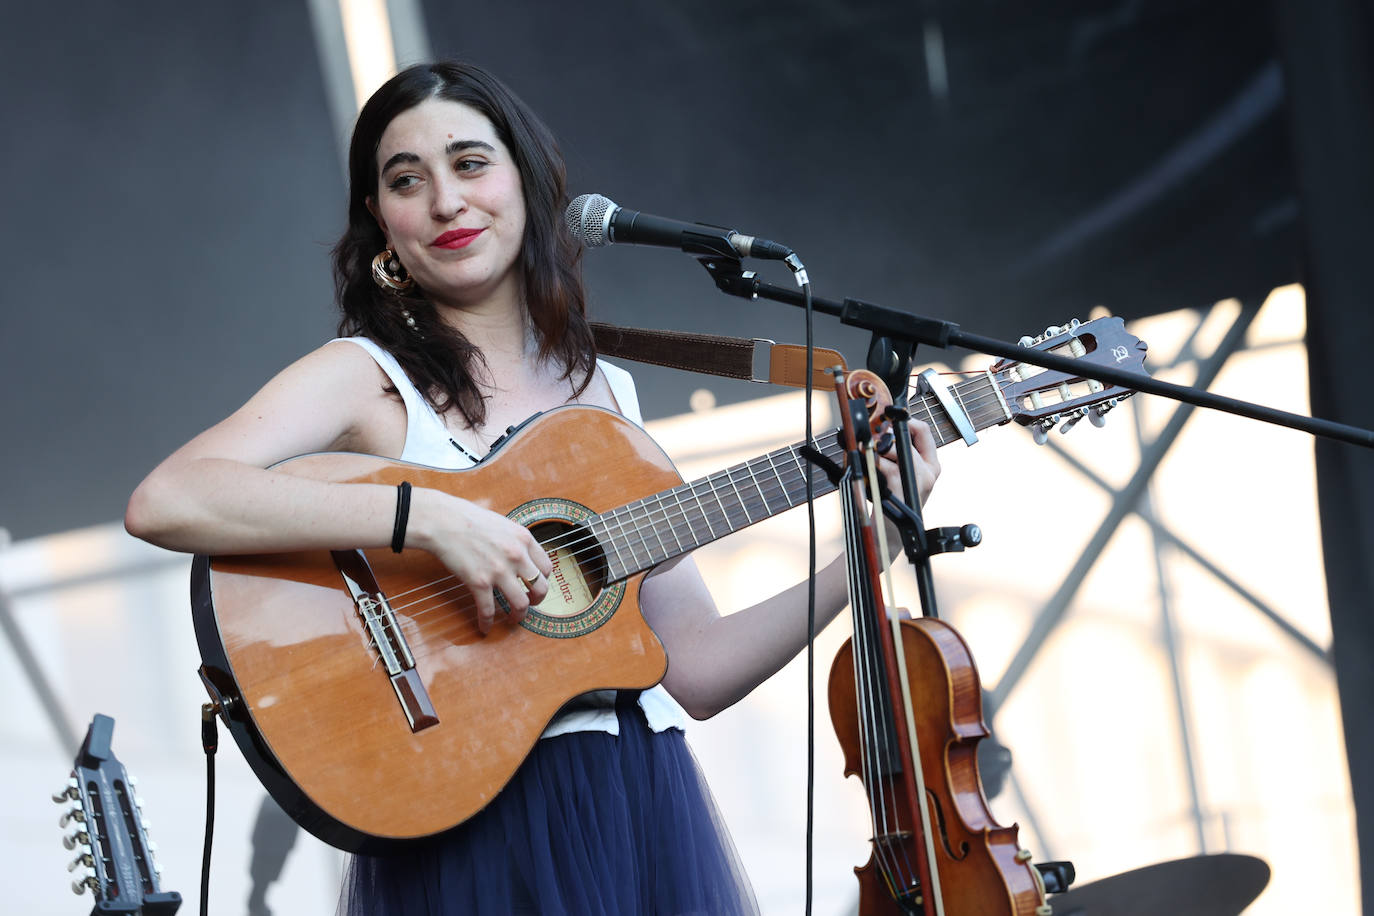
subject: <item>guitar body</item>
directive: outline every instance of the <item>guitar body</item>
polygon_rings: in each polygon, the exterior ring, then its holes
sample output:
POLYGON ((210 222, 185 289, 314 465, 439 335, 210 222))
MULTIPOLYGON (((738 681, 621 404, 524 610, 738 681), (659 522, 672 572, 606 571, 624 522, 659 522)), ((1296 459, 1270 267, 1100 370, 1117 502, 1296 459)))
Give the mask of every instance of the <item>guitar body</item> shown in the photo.
MULTIPOLYGON (((270 793, 297 822, 326 842, 349 851, 380 852, 398 841, 428 836, 463 822, 490 802, 511 777, 560 707, 578 695, 600 688, 646 688, 660 681, 668 664, 663 648, 640 614, 636 600, 643 571, 621 582, 604 582, 604 558, 595 552, 561 553, 548 598, 519 626, 502 620, 483 638, 467 593, 429 553, 383 549, 365 552, 375 579, 390 603, 437 722, 414 726, 380 662, 378 651, 331 551, 195 559, 192 581, 194 621, 208 687, 224 701, 225 719, 241 750, 270 793)), ((523 522, 543 540, 572 532, 580 514, 598 513, 682 483, 668 458, 640 428, 609 410, 567 406, 547 413, 512 435, 496 454, 472 469, 447 471, 368 456, 338 453, 300 456, 275 469, 320 480, 411 484, 443 490, 523 522)))

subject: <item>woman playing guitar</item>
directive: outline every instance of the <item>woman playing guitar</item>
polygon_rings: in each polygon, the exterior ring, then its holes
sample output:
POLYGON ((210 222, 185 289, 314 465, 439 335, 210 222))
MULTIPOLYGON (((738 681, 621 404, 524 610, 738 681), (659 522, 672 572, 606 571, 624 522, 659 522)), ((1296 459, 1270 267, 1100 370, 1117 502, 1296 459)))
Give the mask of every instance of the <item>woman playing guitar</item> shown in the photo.
MULTIPOLYGON (((181 447, 150 474, 130 499, 125 522, 130 533, 170 549, 216 555, 400 549, 426 551, 466 585, 476 605, 477 628, 488 640, 517 625, 550 593, 551 557, 526 527, 455 494, 424 486, 329 482, 271 468, 292 456, 321 451, 357 452, 442 468, 468 468, 508 428, 537 413, 570 404, 594 405, 640 420, 633 382, 627 373, 597 360, 586 320, 577 249, 559 225, 566 199, 563 162, 548 131, 525 105, 489 74, 468 64, 411 66, 380 88, 361 110, 350 145, 348 226, 333 252, 343 335, 287 367, 234 413, 181 447)), ((690 558, 661 565, 641 586, 639 605, 672 661, 660 685, 639 695, 588 695, 559 712, 505 790, 460 827, 412 844, 405 856, 355 856, 349 871, 343 907, 346 913, 739 913, 755 911, 753 898, 682 738, 682 712, 704 719, 740 700, 794 656, 806 643, 806 589, 798 585, 737 613, 721 616, 690 558)), ((822 569, 817 584, 817 625, 829 623, 847 601, 843 558, 822 569)), ((924 500, 939 473, 934 442, 924 425, 913 424, 919 495, 924 500)), ((896 467, 884 459, 881 470, 897 488, 896 467)), ((521 689, 514 683, 503 696, 518 707, 521 689)))

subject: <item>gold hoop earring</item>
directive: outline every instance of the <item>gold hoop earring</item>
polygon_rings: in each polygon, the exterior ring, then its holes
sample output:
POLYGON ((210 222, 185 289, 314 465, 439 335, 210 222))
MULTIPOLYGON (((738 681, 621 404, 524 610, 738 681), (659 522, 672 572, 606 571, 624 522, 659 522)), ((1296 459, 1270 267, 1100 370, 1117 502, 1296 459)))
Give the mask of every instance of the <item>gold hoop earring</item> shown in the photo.
POLYGON ((400 263, 392 249, 389 246, 376 255, 372 261, 372 274, 374 281, 379 287, 396 291, 404 291, 414 286, 414 281, 400 263))

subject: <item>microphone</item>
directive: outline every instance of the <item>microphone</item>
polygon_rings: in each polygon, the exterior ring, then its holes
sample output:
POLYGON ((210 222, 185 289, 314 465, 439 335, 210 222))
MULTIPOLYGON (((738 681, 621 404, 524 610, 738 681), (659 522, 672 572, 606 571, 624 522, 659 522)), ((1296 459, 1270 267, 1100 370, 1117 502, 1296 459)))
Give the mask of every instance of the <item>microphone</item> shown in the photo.
POLYGON ((782 260, 794 257, 791 249, 778 243, 741 234, 726 228, 679 221, 624 209, 601 194, 583 194, 572 200, 565 212, 565 225, 574 238, 591 248, 612 244, 633 244, 677 248, 689 253, 782 260))

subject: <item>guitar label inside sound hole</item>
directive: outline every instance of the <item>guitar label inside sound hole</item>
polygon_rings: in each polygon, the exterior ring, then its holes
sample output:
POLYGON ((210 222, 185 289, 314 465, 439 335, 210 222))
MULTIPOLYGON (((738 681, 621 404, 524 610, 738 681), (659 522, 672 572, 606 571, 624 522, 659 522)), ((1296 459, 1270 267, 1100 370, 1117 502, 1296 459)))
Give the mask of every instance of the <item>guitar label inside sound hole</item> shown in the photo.
POLYGON ((528 528, 548 553, 554 568, 549 591, 543 602, 531 608, 521 624, 525 629, 553 638, 573 638, 593 631, 608 621, 622 601, 626 589, 623 582, 605 586, 606 559, 600 544, 584 522, 595 514, 589 509, 566 499, 546 498, 525 503, 507 516, 528 528))

